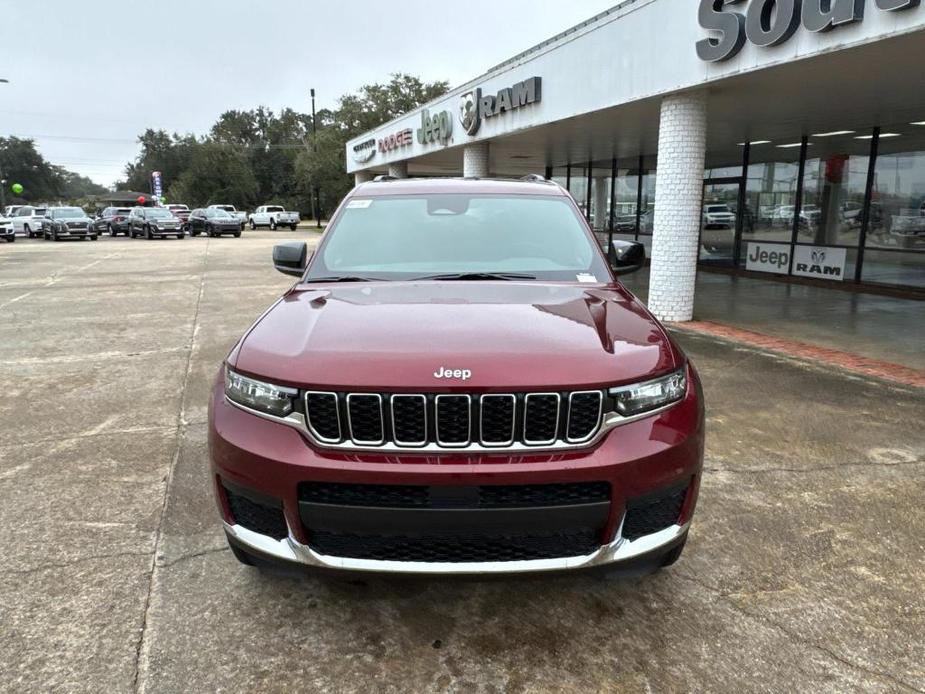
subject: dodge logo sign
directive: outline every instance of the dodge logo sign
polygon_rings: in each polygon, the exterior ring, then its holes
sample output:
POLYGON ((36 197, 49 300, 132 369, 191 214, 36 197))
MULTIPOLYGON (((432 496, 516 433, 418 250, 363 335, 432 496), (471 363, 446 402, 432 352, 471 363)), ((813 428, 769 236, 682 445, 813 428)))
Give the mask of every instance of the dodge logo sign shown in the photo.
POLYGON ((468 135, 473 135, 479 130, 480 124, 480 120, 478 104, 481 98, 481 89, 476 89, 461 95, 459 103, 459 117, 463 128, 468 135))

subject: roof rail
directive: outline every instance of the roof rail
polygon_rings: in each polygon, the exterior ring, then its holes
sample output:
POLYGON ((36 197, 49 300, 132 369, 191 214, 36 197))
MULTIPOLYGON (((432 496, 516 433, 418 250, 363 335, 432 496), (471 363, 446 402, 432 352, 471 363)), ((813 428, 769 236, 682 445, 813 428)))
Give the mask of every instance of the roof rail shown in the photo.
POLYGON ((385 182, 399 180, 397 177, 386 174, 377 175, 373 178, 373 182, 385 182))
POLYGON ((545 177, 538 174, 528 174, 519 178, 519 180, 527 182, 544 183, 548 181, 545 177))

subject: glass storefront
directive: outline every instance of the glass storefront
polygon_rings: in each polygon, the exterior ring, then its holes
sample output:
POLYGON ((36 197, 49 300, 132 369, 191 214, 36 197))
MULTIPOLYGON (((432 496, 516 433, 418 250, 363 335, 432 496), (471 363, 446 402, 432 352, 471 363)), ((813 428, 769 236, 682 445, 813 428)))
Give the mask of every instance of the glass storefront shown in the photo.
MULTIPOLYGON (((925 289, 925 122, 872 130, 823 133, 739 147, 743 161, 735 163, 736 154, 727 152, 717 166, 711 164, 705 171, 700 262, 709 265, 734 266, 743 269, 813 277, 813 266, 823 267, 818 278, 925 289), (788 255, 788 263, 777 271, 753 266, 747 259, 769 244, 788 255)), ((640 240, 650 250, 655 208, 656 162, 654 155, 635 158, 577 163, 548 170, 556 181, 568 188, 605 248, 608 238, 640 240)))

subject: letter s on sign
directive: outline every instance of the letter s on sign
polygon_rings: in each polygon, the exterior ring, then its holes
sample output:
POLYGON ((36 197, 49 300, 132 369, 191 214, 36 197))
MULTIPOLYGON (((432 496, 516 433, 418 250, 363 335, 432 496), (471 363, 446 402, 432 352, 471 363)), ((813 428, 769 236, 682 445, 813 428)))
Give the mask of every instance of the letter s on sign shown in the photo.
POLYGON ((696 43, 696 50, 699 58, 704 61, 715 62, 727 60, 735 56, 742 48, 746 40, 745 25, 745 17, 741 13, 725 10, 726 6, 740 3, 744 0, 701 0, 698 13, 698 21, 702 28, 720 32, 721 36, 702 39, 696 43))

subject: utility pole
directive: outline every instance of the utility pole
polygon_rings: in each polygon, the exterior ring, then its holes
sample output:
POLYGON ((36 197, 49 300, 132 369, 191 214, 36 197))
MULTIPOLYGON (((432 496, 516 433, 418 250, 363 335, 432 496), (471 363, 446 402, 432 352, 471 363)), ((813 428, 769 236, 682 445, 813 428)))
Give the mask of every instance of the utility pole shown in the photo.
MULTIPOLYGON (((313 154, 317 155, 317 125, 315 103, 315 89, 311 87, 310 92, 312 108, 312 142, 313 154)), ((316 182, 313 182, 313 214, 316 220, 316 228, 321 228, 321 210, 319 196, 319 188, 316 182)))

